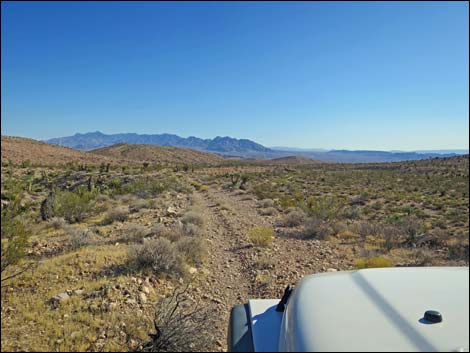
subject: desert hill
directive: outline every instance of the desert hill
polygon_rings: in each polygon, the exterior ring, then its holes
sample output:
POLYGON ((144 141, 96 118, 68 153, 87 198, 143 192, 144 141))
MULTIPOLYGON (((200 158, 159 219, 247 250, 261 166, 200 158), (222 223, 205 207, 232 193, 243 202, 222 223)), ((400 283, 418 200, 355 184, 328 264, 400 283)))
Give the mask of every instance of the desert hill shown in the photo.
POLYGON ((223 161, 224 158, 215 154, 197 151, 191 149, 165 146, 161 146, 138 144, 133 144, 122 143, 97 149, 87 152, 90 155, 102 156, 117 159, 123 159, 133 161, 168 163, 195 164, 200 164, 217 163, 223 161))
POLYGON ((66 164, 70 162, 79 163, 98 164, 103 163, 118 162, 109 157, 97 155, 88 154, 84 152, 65 147, 50 144, 32 139, 20 137, 8 136, 1 136, 1 159, 2 163, 6 163, 10 160, 15 164, 20 164, 28 160, 35 165, 57 165, 66 164))

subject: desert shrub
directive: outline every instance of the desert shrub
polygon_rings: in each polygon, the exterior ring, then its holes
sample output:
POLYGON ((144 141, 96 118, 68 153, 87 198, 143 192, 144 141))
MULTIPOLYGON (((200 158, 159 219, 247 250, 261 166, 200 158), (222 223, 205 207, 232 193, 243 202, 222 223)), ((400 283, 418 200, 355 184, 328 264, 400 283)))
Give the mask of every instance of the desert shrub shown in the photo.
POLYGON ((397 219, 396 220, 392 220, 392 224, 399 228, 405 237, 405 241, 410 244, 414 244, 418 236, 424 231, 424 227, 422 222, 415 217, 411 216, 397 219))
POLYGON ((143 345, 141 351, 146 352, 175 352, 190 351, 199 352, 208 351, 212 346, 213 316, 209 306, 199 306, 198 302, 196 305, 188 294, 187 288, 179 292, 175 290, 170 297, 162 299, 156 306, 154 318, 154 325, 155 333, 149 334, 150 340, 143 345))
POLYGON ((190 223, 186 224, 185 224, 183 228, 185 234, 189 236, 200 236, 202 231, 200 227, 194 224, 190 223))
POLYGON ((393 267, 393 263, 389 260, 382 257, 368 257, 370 258, 365 258, 357 260, 355 266, 356 269, 375 268, 389 267, 393 267))
POLYGON ((185 213, 181 220, 183 224, 188 225, 186 224, 191 224, 202 227, 204 224, 204 220, 203 216, 198 213, 193 211, 188 211, 190 212, 185 213))
POLYGON ((128 254, 130 262, 134 264, 137 269, 142 270, 151 270, 155 275, 160 276, 165 274, 170 276, 184 274, 184 264, 174 245, 167 238, 156 238, 145 242, 142 244, 131 246, 128 254))
POLYGON ((137 212, 142 209, 149 208, 150 206, 150 204, 148 200, 138 199, 130 205, 129 206, 129 210, 132 214, 133 213, 137 212))
POLYGON ((448 259, 453 260, 463 260, 467 262, 468 264, 469 260, 469 246, 468 242, 467 244, 459 242, 455 242, 455 243, 449 245, 447 255, 448 255, 448 259))
POLYGON ((346 206, 339 211, 338 216, 339 218, 355 220, 353 219, 359 219, 361 214, 361 211, 359 207, 357 206, 346 206))
POLYGON ((385 225, 381 231, 381 235, 383 239, 383 243, 382 247, 387 251, 389 251, 399 246, 401 242, 402 237, 402 233, 399 228, 392 226, 385 225))
POLYGON ((364 205, 367 203, 368 199, 368 198, 366 195, 362 194, 353 197, 350 202, 350 205, 364 205))
POLYGON ((315 218, 310 218, 306 221, 302 237, 308 239, 313 239, 324 240, 328 238, 328 236, 332 235, 333 231, 331 227, 327 223, 315 218))
POLYGON ((276 213, 276 209, 273 207, 267 207, 269 208, 264 208, 259 210, 260 215, 264 216, 268 216, 272 215, 276 213))
POLYGON ((126 227, 126 228, 122 237, 123 242, 142 242, 143 240, 149 233, 148 229, 145 226, 137 224, 131 224, 126 227))
POLYGON ((32 163, 30 162, 32 161, 28 159, 21 162, 21 167, 23 168, 27 168, 31 167, 32 163))
POLYGON ((414 259, 414 265, 417 266, 429 266, 433 265, 435 258, 435 257, 432 251, 425 249, 419 249, 415 251, 414 251, 413 255, 414 259))
POLYGON ((79 190, 75 192, 63 191, 57 192, 55 196, 53 210, 54 215, 56 216, 65 218, 69 223, 80 222, 94 212, 95 200, 98 193, 79 190))
POLYGON ((267 270, 275 267, 276 262, 272 255, 266 254, 264 254, 256 261, 255 266, 258 270, 267 270))
POLYGON ((260 201, 259 200, 258 206, 262 208, 266 208, 273 207, 274 205, 274 201, 271 199, 264 199, 260 201))
POLYGON ((164 237, 172 242, 176 242, 183 237, 187 235, 185 229, 185 225, 180 222, 177 222, 168 227, 166 232, 163 235, 164 237))
POLYGON ((22 265, 17 266, 20 261, 25 255, 26 248, 28 244, 28 240, 31 234, 30 231, 19 218, 20 212, 20 200, 19 197, 11 201, 9 205, 1 210, 1 283, 22 273, 28 269, 29 265, 21 266, 22 265), (5 275, 6 271, 9 274, 5 275), (9 271, 13 268, 12 272, 9 271))
POLYGON ((207 246, 202 238, 198 238, 186 236, 178 240, 175 244, 178 251, 183 257, 185 261, 191 264, 201 264, 207 256, 207 246))
POLYGON ((348 229, 342 231, 337 234, 338 238, 339 238, 343 240, 352 240, 356 238, 357 236, 355 233, 348 229))
POLYGON ((70 245, 73 250, 77 249, 90 244, 93 236, 93 232, 87 228, 83 228, 75 227, 70 225, 66 225, 63 229, 68 236, 70 241, 70 245))
POLYGON ((59 229, 63 229, 67 224, 67 223, 64 218, 60 217, 54 217, 49 220, 49 224, 52 228, 57 230, 59 229))
POLYGON ((128 216, 129 212, 126 208, 122 207, 118 207, 108 211, 105 215, 105 216, 102 222, 103 225, 107 225, 111 224, 116 221, 118 221, 122 222, 126 220, 128 216))
POLYGON ((166 226, 165 225, 161 223, 157 223, 151 228, 150 233, 154 236, 158 237, 165 236, 168 230, 166 226))
POLYGON ((267 247, 271 245, 274 234, 274 233, 273 229, 265 227, 256 227, 251 229, 248 233, 248 237, 250 241, 254 246, 259 247, 267 247))
POLYGON ((322 221, 326 221, 334 219, 338 217, 339 211, 342 207, 342 205, 338 199, 333 197, 325 197, 319 198, 309 197, 304 207, 306 212, 312 217, 322 221))
POLYGON ((293 209, 285 216, 283 222, 284 226, 289 227, 293 227, 301 225, 305 220, 306 219, 306 215, 305 214, 302 210, 298 209, 293 209))
POLYGON ((364 221, 360 221, 362 222, 353 223, 355 224, 351 225, 351 230, 355 233, 359 235, 364 239, 368 236, 377 236, 381 234, 382 229, 382 225, 377 224, 379 223, 364 221))

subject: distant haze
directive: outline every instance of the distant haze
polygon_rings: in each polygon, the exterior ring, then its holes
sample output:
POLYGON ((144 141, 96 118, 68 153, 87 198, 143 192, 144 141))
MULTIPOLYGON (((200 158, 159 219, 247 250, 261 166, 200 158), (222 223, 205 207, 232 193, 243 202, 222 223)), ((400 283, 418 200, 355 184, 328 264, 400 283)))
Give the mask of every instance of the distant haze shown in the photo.
POLYGON ((283 149, 276 149, 268 148, 254 141, 247 139, 239 139, 226 136, 218 136, 211 139, 203 139, 193 136, 185 138, 174 134, 141 134, 133 133, 107 134, 97 131, 83 134, 79 133, 72 136, 60 137, 47 140, 46 142, 81 150, 91 150, 122 143, 181 147, 194 149, 218 154, 230 157, 257 158, 275 158, 293 156, 300 156, 322 161, 354 163, 377 162, 387 162, 424 159, 436 157, 450 157, 459 154, 443 152, 439 153, 396 152, 369 150, 311 150, 291 148, 283 149))

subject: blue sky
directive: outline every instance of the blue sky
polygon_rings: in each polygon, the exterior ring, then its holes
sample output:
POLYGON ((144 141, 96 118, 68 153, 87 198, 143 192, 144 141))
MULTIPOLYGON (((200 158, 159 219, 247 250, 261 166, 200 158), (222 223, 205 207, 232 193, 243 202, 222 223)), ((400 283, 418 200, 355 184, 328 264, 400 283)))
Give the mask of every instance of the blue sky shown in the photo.
POLYGON ((469 148, 469 6, 467 2, 448 3, 312 2, 209 3, 115 2, 2 2, 1 7, 1 110, 2 134, 42 139, 98 130, 103 132, 174 133, 183 136, 214 137, 218 135, 252 139, 267 146, 279 146, 391 150, 469 148))

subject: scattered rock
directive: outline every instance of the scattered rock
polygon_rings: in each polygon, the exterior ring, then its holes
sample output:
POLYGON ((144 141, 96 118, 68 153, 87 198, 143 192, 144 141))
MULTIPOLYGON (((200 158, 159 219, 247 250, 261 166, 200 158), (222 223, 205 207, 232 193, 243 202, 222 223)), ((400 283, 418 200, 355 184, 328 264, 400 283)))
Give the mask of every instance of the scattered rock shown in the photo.
POLYGON ((140 294, 139 292, 139 299, 140 303, 145 304, 147 302, 147 298, 146 294, 141 292, 140 294))
POLYGON ((177 213, 176 209, 174 207, 170 206, 171 207, 168 207, 166 211, 168 216, 176 215, 177 213))
POLYGON ((140 286, 140 291, 148 295, 150 293, 150 289, 148 287, 144 286, 142 286, 141 288, 140 286))
POLYGON ((198 271, 197 268, 191 267, 189 269, 189 273, 192 274, 196 273, 198 271))
POLYGON ((52 306, 57 307, 61 304, 60 303, 65 301, 69 299, 70 297, 68 293, 64 292, 60 293, 50 299, 50 304, 51 302, 52 306))

